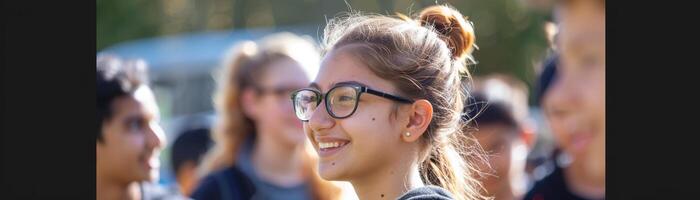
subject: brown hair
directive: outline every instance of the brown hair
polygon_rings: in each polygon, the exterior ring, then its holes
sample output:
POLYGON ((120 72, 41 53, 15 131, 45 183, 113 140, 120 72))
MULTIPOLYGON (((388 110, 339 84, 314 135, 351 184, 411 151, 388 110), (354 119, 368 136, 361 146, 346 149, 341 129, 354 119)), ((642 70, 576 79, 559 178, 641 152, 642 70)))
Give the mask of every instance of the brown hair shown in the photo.
MULTIPOLYGON (((214 147, 207 153, 199 170, 201 176, 217 170, 234 165, 238 155, 245 141, 256 134, 254 123, 256 123, 244 114, 241 107, 240 95, 244 89, 258 86, 257 82, 265 73, 270 63, 280 59, 291 59, 300 63, 307 70, 312 67, 309 63, 313 63, 319 57, 315 46, 310 40, 288 33, 280 33, 265 37, 260 42, 244 41, 232 47, 224 61, 223 66, 218 76, 218 87, 215 94, 214 102, 218 117, 216 125, 212 132, 212 137, 215 143, 214 147), (304 56, 298 53, 303 52, 304 56), (313 61, 308 62, 309 58, 313 61)), ((316 199, 337 199, 339 191, 333 184, 320 178, 312 165, 316 160, 314 152, 302 148, 302 164, 303 174, 310 185, 312 196, 316 199)))
POLYGON ((473 176, 478 172, 471 160, 485 160, 479 146, 462 146, 460 141, 470 139, 460 132, 463 124, 460 120, 464 97, 466 90, 461 84, 462 77, 470 78, 466 65, 468 61, 473 61, 471 55, 474 45, 475 37, 472 25, 456 9, 446 6, 433 6, 424 9, 415 20, 399 14, 400 19, 378 15, 361 15, 356 12, 330 20, 324 31, 323 46, 326 52, 346 46, 347 52, 355 57, 381 78, 391 81, 398 89, 400 94, 415 99, 426 99, 432 104, 434 112, 433 118, 421 139, 422 149, 419 156, 421 176, 424 182, 440 186, 450 191, 458 199, 484 199, 480 192, 481 183, 473 176))

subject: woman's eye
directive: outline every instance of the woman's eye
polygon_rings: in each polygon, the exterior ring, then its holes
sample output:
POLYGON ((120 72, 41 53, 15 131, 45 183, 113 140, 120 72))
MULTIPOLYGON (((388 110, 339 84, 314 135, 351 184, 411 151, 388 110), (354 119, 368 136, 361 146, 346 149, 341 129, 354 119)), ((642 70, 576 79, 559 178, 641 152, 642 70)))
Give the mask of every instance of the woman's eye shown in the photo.
POLYGON ((308 99, 308 103, 316 103, 321 100, 318 99, 321 97, 317 96, 310 96, 308 99))
POLYGON ((129 121, 127 125, 128 125, 129 130, 135 131, 136 130, 141 130, 145 125, 145 123, 141 120, 134 119, 129 121))
POLYGON ((343 102, 352 101, 355 99, 351 96, 340 96, 339 99, 339 101, 343 102))

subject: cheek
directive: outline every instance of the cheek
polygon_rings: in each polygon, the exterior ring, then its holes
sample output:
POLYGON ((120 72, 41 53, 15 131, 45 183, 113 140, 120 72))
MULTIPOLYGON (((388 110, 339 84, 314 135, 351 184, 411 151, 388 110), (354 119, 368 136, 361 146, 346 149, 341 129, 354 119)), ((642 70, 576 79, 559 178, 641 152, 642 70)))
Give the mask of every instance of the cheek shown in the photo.
POLYGON ((350 138, 354 144, 355 152, 359 153, 364 156, 366 154, 371 155, 372 151, 376 151, 376 147, 383 141, 386 140, 386 134, 387 125, 384 123, 379 123, 379 121, 386 121, 377 119, 378 117, 374 114, 362 112, 356 112, 353 116, 342 121, 338 124, 350 138), (373 122, 372 118, 376 118, 373 122))
POLYGON ((594 83, 597 83, 594 86, 595 90, 589 92, 588 101, 590 104, 590 108, 593 113, 595 118, 604 123, 605 119, 605 91, 606 93, 605 86, 605 76, 604 67, 602 67, 593 79, 594 83))
POLYGON ((259 115, 260 120, 261 120, 269 118, 265 116, 271 116, 275 114, 279 114, 278 104, 277 106, 275 100, 275 99, 268 95, 261 99, 258 105, 259 111, 258 115, 259 115))
MULTIPOLYGON (((288 125, 289 126, 293 126, 297 128, 295 129, 301 130, 301 121, 296 117, 291 100, 289 98, 285 98, 283 99, 277 99, 274 103, 273 109, 270 112, 274 114, 275 118, 279 120, 279 121, 288 125)), ((274 115, 270 115, 268 116, 272 116, 274 115)), ((278 97, 281 98, 283 97, 278 97)))
POLYGON ((390 116, 392 110, 385 107, 387 105, 368 105, 362 106, 362 101, 356 111, 349 119, 352 120, 343 120, 343 126, 348 132, 362 134, 364 138, 356 138, 362 140, 371 140, 380 141, 385 143, 390 141, 393 139, 398 141, 398 132, 396 124, 392 121, 394 117, 390 116))
POLYGON ((127 137, 123 146, 125 152, 128 151, 133 152, 133 154, 139 154, 145 148, 146 144, 146 133, 127 133, 127 137))
POLYGON ((509 169, 510 169, 512 154, 511 153, 511 149, 509 148, 504 148, 500 155, 500 156, 498 160, 499 170, 499 174, 504 175, 506 175, 507 174, 509 169))
POLYGON ((109 138, 109 143, 105 145, 107 152, 108 152, 106 156, 112 161, 110 165, 112 165, 115 167, 120 168, 126 171, 131 171, 136 164, 137 166, 139 157, 145 148, 145 137, 140 137, 139 133, 117 133, 109 138))
POLYGON ((564 148, 568 147, 569 139, 569 135, 565 133, 564 132, 565 128, 562 121, 556 118, 551 118, 550 121, 551 133, 552 133, 557 144, 564 148))
POLYGON ((500 149, 499 151, 493 152, 489 158, 489 161, 491 166, 496 172, 499 177, 503 174, 505 174, 505 169, 509 168, 508 167, 509 161, 510 156, 506 150, 507 149, 500 149))
POLYGON ((269 106, 271 112, 275 112, 276 114, 280 114, 281 116, 285 116, 293 114, 293 109, 291 99, 278 96, 279 97, 273 97, 271 95, 267 103, 269 106))
POLYGON ((605 158, 605 135, 599 135, 593 140, 595 140, 589 149, 587 153, 586 162, 586 168, 588 171, 588 173, 598 178, 605 178, 605 163, 606 165, 605 158))
POLYGON ((286 114, 293 114, 291 110, 288 113, 284 110, 282 105, 278 102, 272 96, 268 96, 261 100, 258 106, 258 110, 256 122, 264 126, 273 127, 279 126, 281 124, 287 119, 286 114))
POLYGON ((364 168, 375 168, 383 165, 387 162, 391 162, 391 157, 395 156, 400 142, 396 129, 389 121, 388 111, 380 108, 369 108, 363 109, 358 108, 357 112, 351 117, 341 121, 338 125, 351 138, 353 145, 352 151, 353 165, 363 164, 364 168))

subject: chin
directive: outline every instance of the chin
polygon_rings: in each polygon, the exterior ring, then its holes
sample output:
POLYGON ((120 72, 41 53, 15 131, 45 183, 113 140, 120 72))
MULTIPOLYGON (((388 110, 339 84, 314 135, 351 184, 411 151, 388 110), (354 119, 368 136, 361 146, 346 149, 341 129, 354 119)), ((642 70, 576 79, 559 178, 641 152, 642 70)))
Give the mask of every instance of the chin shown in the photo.
POLYGON ((155 181, 159 178, 159 173, 157 169, 153 169, 151 170, 140 170, 138 173, 136 182, 137 181, 142 182, 142 181, 146 181, 150 182, 155 181))
POLYGON ((337 163, 334 165, 327 161, 325 162, 320 160, 319 165, 319 173, 321 177, 322 178, 329 181, 342 181, 344 180, 343 171, 342 167, 337 163))

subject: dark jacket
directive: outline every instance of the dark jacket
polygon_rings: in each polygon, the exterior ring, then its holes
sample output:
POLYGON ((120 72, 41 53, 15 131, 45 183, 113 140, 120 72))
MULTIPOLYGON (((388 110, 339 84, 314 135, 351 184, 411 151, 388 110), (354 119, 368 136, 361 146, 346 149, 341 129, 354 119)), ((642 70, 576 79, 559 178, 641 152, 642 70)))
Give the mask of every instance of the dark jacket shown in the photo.
POLYGON ((211 174, 203 178, 196 190, 192 193, 191 197, 196 200, 249 200, 255 193, 255 187, 250 179, 236 167, 233 166, 211 174))
POLYGON ((557 166, 554 171, 545 177, 535 183, 535 184, 525 197, 524 200, 560 200, 558 199, 567 200, 586 200, 588 199, 575 194, 569 190, 567 183, 566 183, 562 167, 557 166))

